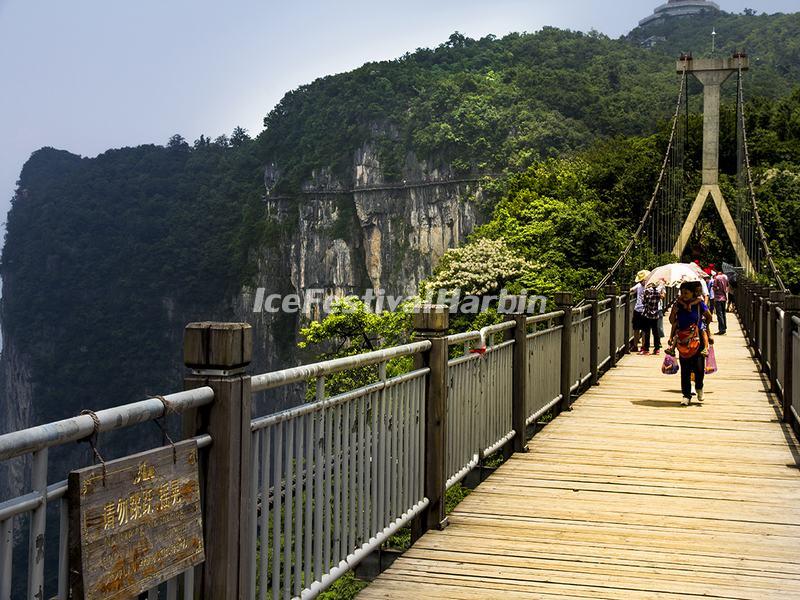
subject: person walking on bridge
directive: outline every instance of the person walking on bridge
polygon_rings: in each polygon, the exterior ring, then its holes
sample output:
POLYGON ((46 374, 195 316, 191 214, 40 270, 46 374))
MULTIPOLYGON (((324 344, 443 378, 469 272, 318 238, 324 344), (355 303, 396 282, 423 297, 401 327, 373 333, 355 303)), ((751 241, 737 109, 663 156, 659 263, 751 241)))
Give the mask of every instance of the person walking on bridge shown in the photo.
POLYGON ((713 319, 712 315, 702 296, 702 286, 688 282, 681 285, 679 297, 673 306, 670 316, 672 327, 667 353, 674 355, 679 352, 682 399, 681 404, 687 406, 691 403, 692 393, 692 376, 694 376, 695 388, 698 402, 702 403, 704 399, 705 364, 709 346, 714 343, 710 333, 709 326, 713 319))
POLYGON ((644 300, 645 282, 651 272, 647 270, 640 270, 636 276, 636 284, 629 290, 636 293, 636 300, 632 320, 632 326, 634 334, 634 342, 631 351, 636 353, 639 349, 639 346, 641 342, 642 334, 646 324, 644 320, 644 300))
POLYGON ((728 278, 722 271, 714 275, 712 281, 712 287, 714 294, 714 307, 718 323, 718 335, 725 335, 727 328, 727 308, 730 286, 728 278))
POLYGON ((646 287, 643 296, 643 314, 642 319, 644 335, 643 338, 643 345, 640 354, 645 355, 650 354, 650 341, 652 336, 654 349, 652 354, 656 355, 660 354, 661 348, 661 337, 658 326, 659 313, 661 306, 661 293, 656 282, 650 282, 646 287))

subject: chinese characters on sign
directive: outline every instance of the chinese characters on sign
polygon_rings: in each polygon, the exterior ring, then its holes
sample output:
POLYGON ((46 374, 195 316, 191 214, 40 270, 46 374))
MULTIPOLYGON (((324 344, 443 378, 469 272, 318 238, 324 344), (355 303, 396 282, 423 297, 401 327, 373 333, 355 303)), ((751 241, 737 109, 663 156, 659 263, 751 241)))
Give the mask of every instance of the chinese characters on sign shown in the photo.
POLYGON ((129 599, 179 574, 204 560, 196 445, 193 440, 166 447, 106 463, 105 473, 102 465, 74 471, 69 475, 70 540, 70 589, 72 598, 101 599, 129 599))

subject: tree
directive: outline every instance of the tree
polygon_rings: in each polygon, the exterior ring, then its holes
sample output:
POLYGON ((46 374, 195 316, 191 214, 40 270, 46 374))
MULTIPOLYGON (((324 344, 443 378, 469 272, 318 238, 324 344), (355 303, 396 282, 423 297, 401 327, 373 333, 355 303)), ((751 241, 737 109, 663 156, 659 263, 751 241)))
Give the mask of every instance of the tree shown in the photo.
POLYGON ((184 137, 179 134, 173 134, 169 139, 167 143, 167 147, 171 149, 188 149, 189 146, 184 137))
POLYGON ((230 137, 230 142, 233 147, 237 147, 241 146, 247 142, 251 140, 247 130, 239 126, 237 126, 233 131, 230 137))
MULTIPOLYGON (((385 311, 378 313, 373 312, 357 297, 346 297, 332 302, 329 314, 320 321, 313 321, 300 331, 301 339, 298 345, 302 348, 314 348, 316 360, 325 360, 355 355, 406 342, 410 328, 410 313, 403 307, 393 312, 385 311)), ((378 370, 376 366, 358 368, 330 375, 326 379, 326 392, 330 395, 351 390, 378 380, 378 370)), ((411 365, 409 358, 391 360, 387 365, 387 374, 391 375, 407 371, 411 365)), ((313 386, 309 386, 308 398, 313 397, 313 386)))
POLYGON ((230 147, 230 141, 227 135, 223 134, 214 139, 213 144, 217 146, 225 148, 230 147))

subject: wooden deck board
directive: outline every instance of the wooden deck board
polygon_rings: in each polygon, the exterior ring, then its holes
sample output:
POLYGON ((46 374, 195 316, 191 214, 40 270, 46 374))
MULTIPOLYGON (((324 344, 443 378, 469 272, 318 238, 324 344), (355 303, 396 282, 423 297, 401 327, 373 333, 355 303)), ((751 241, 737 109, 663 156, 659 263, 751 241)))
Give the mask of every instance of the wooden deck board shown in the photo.
POLYGON ((514 455, 451 513, 447 530, 429 532, 361 593, 359 598, 592 598, 631 599, 704 597, 753 599, 800 598, 800 446, 780 422, 762 378, 744 342, 736 318, 730 315, 729 335, 716 338, 720 372, 707 378, 705 404, 680 407, 679 378, 662 376, 658 357, 629 356, 575 403, 573 411, 561 415, 529 443, 530 453, 514 455))

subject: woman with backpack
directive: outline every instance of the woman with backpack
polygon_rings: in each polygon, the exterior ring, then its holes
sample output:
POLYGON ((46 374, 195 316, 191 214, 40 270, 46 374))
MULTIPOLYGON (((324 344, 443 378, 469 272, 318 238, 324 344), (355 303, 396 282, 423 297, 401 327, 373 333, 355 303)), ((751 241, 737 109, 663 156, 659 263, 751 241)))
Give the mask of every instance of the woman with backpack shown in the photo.
POLYGON ((680 294, 674 305, 670 315, 671 331, 668 353, 675 356, 677 350, 679 357, 683 398, 681 404, 687 407, 691 401, 691 379, 693 373, 698 402, 702 403, 704 399, 704 387, 705 365, 709 345, 714 343, 710 333, 710 324, 713 318, 709 308, 702 297, 702 287, 688 282, 681 285, 680 294))

